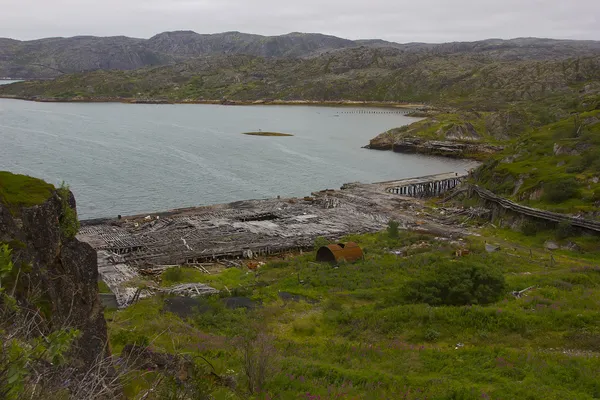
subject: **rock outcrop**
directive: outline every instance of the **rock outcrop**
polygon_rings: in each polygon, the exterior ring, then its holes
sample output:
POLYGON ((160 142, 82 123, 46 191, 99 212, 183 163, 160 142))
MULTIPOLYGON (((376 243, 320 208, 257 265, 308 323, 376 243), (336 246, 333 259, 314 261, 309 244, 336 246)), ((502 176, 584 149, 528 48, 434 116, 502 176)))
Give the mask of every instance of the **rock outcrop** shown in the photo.
POLYGON ((493 154, 504 149, 500 146, 497 146, 479 143, 471 143, 451 141, 446 141, 428 140, 417 138, 404 138, 394 143, 392 147, 393 151, 403 153, 412 153, 436 155, 457 158, 477 158, 483 155, 493 154))
MULTIPOLYGON (((87 244, 64 235, 60 222, 64 216, 65 203, 54 189, 48 199, 40 204, 28 207, 15 208, 0 199, 0 243, 8 243, 12 249, 12 260, 22 266, 15 296, 20 301, 27 304, 44 317, 45 330, 50 331, 66 328, 73 328, 80 331, 80 336, 73 345, 70 356, 71 366, 78 369, 86 369, 99 358, 108 355, 106 324, 98 297, 98 273, 96 252, 87 244)), ((68 205, 75 210, 75 198, 69 193, 68 205)))

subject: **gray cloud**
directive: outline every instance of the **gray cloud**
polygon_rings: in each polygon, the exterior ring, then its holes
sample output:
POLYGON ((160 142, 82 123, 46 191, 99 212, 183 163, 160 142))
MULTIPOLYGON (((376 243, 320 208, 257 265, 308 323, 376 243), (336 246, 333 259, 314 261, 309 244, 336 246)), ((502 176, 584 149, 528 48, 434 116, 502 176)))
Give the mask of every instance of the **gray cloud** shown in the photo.
POLYGON ((234 30, 251 33, 274 35, 295 31, 324 33, 352 39, 380 38, 400 42, 424 41, 429 42, 468 41, 488 38, 541 37, 600 40, 600 0, 367 0, 210 0, 0 0, 0 37, 27 39, 55 36, 94 35, 124 35, 138 37, 149 37, 157 33, 170 30, 193 30, 200 33, 213 33, 234 30))

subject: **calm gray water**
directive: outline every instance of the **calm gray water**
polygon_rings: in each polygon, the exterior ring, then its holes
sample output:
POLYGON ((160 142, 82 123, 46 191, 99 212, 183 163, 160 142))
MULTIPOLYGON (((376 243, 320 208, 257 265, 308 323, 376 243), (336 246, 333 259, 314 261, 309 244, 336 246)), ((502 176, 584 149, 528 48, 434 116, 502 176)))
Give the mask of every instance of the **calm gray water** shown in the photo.
POLYGON ((463 161, 362 149, 369 139, 388 129, 409 123, 414 120, 397 114, 348 114, 361 109, 299 106, 138 105, 116 104, 39 103, 0 99, 0 169, 41 177, 54 184, 66 181, 76 195, 81 219, 165 210, 174 208, 270 197, 305 196, 316 190, 339 187, 346 182, 374 182, 465 169, 473 164, 463 161), (240 133, 259 130, 292 133, 295 137, 252 137, 240 133))

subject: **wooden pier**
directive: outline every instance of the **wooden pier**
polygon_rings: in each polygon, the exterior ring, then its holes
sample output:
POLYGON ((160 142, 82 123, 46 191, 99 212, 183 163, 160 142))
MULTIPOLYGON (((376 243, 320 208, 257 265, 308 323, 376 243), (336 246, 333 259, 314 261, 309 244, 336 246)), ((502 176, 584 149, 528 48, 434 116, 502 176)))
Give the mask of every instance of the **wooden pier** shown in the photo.
POLYGON ((406 109, 402 110, 365 110, 343 111, 338 114, 389 114, 406 115, 414 112, 417 110, 409 109, 406 109))
POLYGON ((440 174, 405 180, 404 181, 394 182, 397 184, 386 188, 386 192, 411 197, 420 198, 435 197, 455 188, 462 183, 467 174, 461 174, 454 172, 452 173, 440 174))

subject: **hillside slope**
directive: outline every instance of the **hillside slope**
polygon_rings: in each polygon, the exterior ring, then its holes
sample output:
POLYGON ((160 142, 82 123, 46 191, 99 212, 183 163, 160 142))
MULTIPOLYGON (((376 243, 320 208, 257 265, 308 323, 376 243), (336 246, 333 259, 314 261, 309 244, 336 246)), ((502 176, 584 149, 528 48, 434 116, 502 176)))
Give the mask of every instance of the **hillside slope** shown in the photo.
POLYGON ((509 40, 492 39, 474 42, 460 42, 440 44, 411 43, 401 44, 377 40, 351 40, 315 33, 293 33, 277 36, 265 36, 235 32, 212 34, 200 34, 190 31, 163 32, 149 39, 140 39, 121 36, 115 37, 104 37, 82 36, 67 38, 50 38, 28 41, 21 41, 0 38, 0 77, 27 78, 52 78, 67 73, 109 69, 130 70, 145 67, 171 64, 207 55, 240 54, 269 58, 290 57, 310 57, 337 50, 362 46, 375 48, 393 47, 404 52, 425 55, 469 54, 496 60, 546 60, 573 57, 591 56, 600 52, 600 41, 577 41, 525 38, 509 40))
POLYGON ((480 110, 494 110, 513 102, 538 102, 538 105, 563 103, 600 92, 600 55, 553 61, 526 60, 516 61, 502 61, 466 54, 443 56, 411 53, 393 48, 369 48, 361 47, 342 50, 306 59, 276 59, 237 55, 209 56, 170 66, 149 68, 130 71, 98 71, 82 74, 64 75, 52 81, 18 83, 0 88, 0 95, 7 96, 73 99, 77 97, 100 100, 109 98, 162 99, 172 101, 218 100, 223 99, 252 101, 262 99, 331 101, 338 100, 393 101, 429 102, 439 104, 476 108, 480 110))

